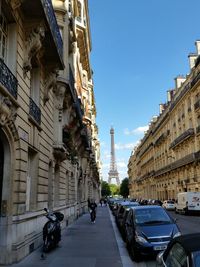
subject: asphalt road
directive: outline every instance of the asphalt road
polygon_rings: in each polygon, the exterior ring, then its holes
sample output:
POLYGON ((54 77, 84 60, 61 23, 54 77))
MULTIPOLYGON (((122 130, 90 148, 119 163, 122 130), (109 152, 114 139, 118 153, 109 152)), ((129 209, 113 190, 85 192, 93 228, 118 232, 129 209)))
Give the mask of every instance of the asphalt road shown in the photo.
POLYGON ((172 217, 177 219, 177 223, 180 228, 182 234, 186 234, 200 232, 200 215, 195 215, 197 216, 191 215, 187 215, 175 214, 175 212, 170 211, 169 213, 172 217))

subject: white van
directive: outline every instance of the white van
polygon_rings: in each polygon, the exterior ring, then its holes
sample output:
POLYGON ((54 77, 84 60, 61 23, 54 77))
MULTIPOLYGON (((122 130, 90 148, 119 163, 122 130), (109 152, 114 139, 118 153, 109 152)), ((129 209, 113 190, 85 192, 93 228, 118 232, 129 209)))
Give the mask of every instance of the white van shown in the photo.
POLYGON ((194 212, 200 212, 200 192, 181 192, 183 193, 178 193, 177 198, 176 209, 175 209, 177 213, 182 213, 186 214, 194 212))

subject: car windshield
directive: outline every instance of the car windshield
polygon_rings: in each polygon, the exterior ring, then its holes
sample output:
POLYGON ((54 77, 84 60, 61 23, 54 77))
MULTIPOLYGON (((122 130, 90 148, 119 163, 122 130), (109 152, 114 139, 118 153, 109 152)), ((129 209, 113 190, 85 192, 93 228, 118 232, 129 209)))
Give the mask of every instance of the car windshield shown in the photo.
POLYGON ((147 208, 145 209, 141 209, 135 210, 135 223, 138 225, 144 225, 161 224, 168 224, 172 223, 172 221, 166 212, 162 208, 160 209, 147 208))
POLYGON ((174 201, 167 201, 168 204, 174 204, 174 201))

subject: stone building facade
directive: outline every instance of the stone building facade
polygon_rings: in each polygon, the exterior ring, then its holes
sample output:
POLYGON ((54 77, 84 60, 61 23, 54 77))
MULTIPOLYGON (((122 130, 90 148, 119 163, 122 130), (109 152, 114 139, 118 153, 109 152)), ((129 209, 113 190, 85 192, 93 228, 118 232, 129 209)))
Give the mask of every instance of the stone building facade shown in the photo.
POLYGON ((88 198, 100 199, 100 146, 98 138, 98 128, 96 124, 96 112, 92 74, 90 63, 91 40, 87 0, 1 0, 0 11, 0 252, 0 264, 10 264, 20 260, 41 244, 42 240, 42 228, 46 220, 43 209, 46 207, 54 211, 60 211, 65 214, 63 227, 65 227, 79 216, 86 211, 88 198))
POLYGON ((193 191, 200 191, 200 41, 196 41, 196 53, 189 55, 189 59, 190 71, 188 75, 184 76, 179 76, 175 78, 175 88, 167 91, 167 102, 160 105, 160 112, 159 116, 153 118, 149 124, 149 128, 140 143, 133 151, 128 164, 128 172, 130 183, 130 191, 132 197, 150 199, 158 199, 162 200, 176 198, 178 192, 193 191))

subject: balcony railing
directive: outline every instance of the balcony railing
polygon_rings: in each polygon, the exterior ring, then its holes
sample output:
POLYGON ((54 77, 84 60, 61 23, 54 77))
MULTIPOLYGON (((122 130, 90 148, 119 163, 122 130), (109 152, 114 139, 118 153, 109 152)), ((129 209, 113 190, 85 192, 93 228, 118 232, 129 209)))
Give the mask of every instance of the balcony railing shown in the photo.
POLYGON ((194 130, 193 128, 189 128, 189 129, 184 132, 184 133, 179 136, 171 143, 170 148, 173 148, 184 141, 190 137, 194 135, 194 130))
POLYGON ((195 161, 198 161, 198 158, 200 158, 200 153, 196 152, 198 153, 192 153, 178 160, 163 167, 159 169, 155 172, 155 177, 156 177, 163 174, 176 169, 188 164, 189 164, 195 161))
POLYGON ((9 69, 2 59, 0 57, 0 82, 8 91, 16 100, 17 98, 17 92, 18 82, 16 78, 9 69))
POLYGON ((29 114, 34 120, 36 122, 40 125, 41 123, 41 111, 39 107, 37 105, 33 100, 31 97, 30 100, 29 114))
POLYGON ((41 2, 43 6, 45 12, 46 18, 49 24, 52 34, 54 41, 58 50, 59 55, 62 60, 63 56, 63 43, 59 28, 59 26, 58 26, 51 0, 41 0, 41 2))
POLYGON ((73 97, 73 98, 75 102, 76 96, 75 85, 75 81, 73 73, 70 64, 69 67, 69 82, 71 93, 73 97))
POLYGON ((80 99, 77 98, 76 102, 72 105, 75 107, 75 108, 80 121, 82 124, 82 120, 84 113, 84 112, 81 106, 81 102, 80 99))

